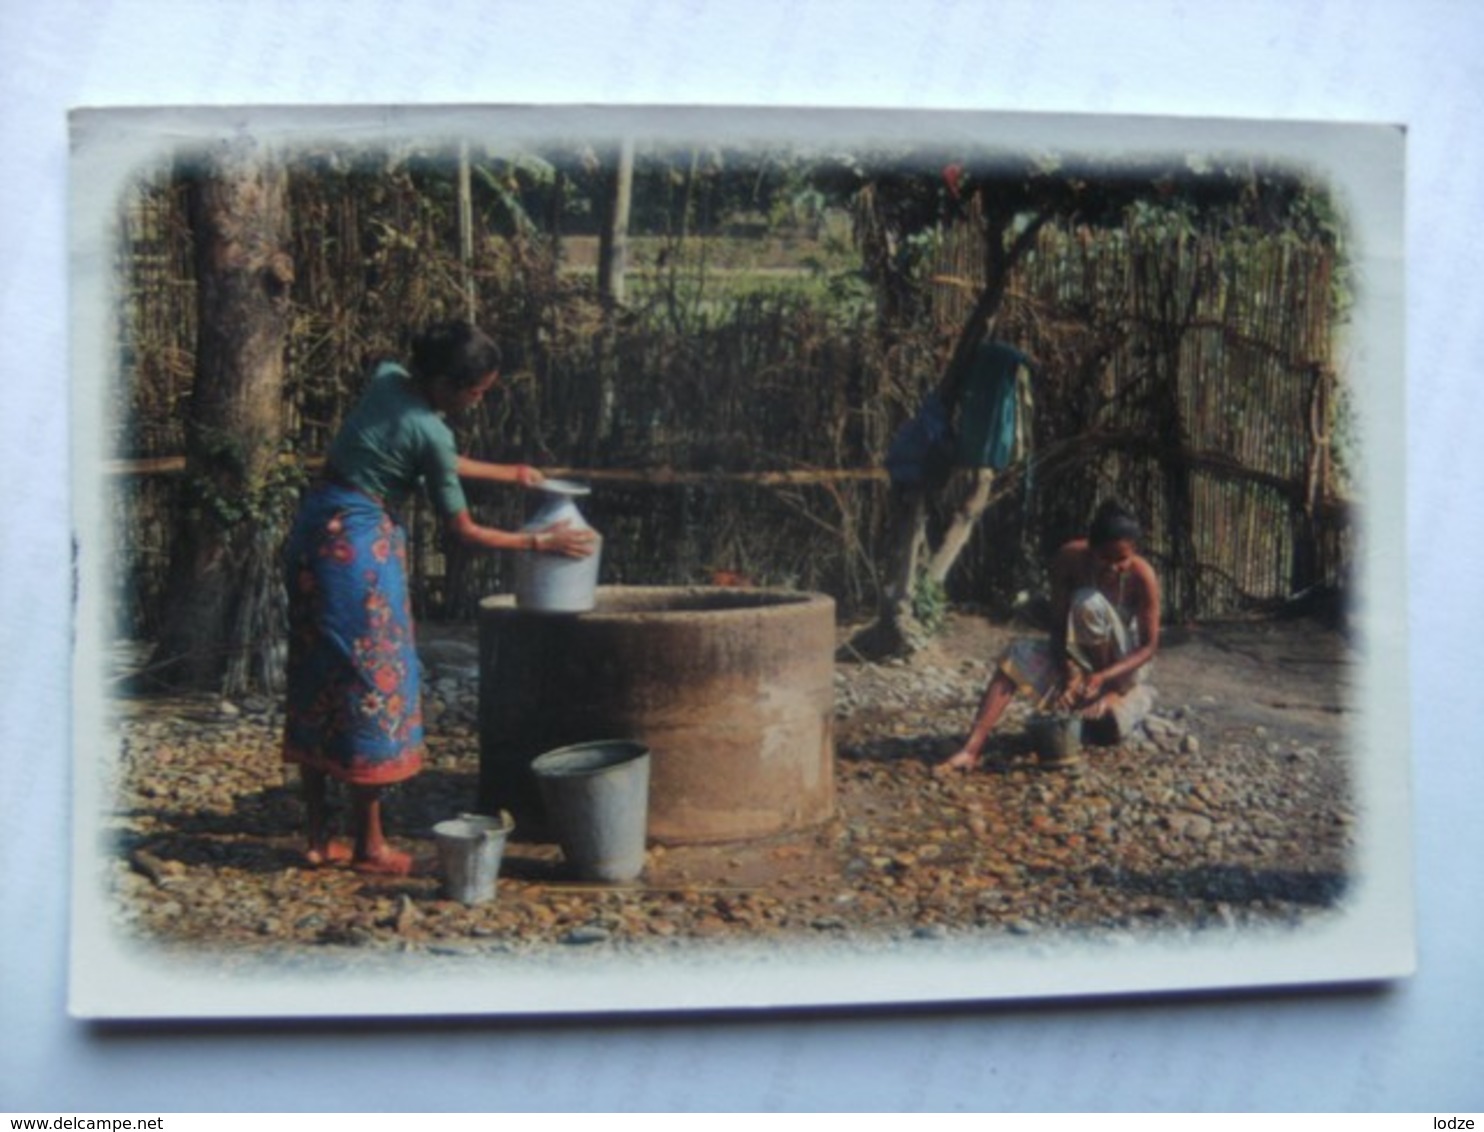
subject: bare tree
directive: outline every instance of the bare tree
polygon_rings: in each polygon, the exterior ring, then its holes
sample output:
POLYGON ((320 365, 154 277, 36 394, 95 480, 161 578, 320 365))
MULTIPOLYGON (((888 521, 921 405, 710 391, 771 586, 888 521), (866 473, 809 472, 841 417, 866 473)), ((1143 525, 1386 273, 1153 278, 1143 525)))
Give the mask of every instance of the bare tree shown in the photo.
MULTIPOLYGON (((1047 154, 1027 161, 996 161, 974 170, 955 163, 935 176, 926 160, 901 160, 864 171, 857 165, 844 180, 858 202, 868 204, 870 222, 858 227, 870 277, 882 298, 881 311, 889 335, 892 319, 910 320, 916 286, 903 251, 913 235, 932 230, 955 217, 969 200, 976 200, 983 220, 983 285, 934 390, 939 409, 951 420, 974 368, 976 351, 993 330, 1012 273, 1049 221, 1094 226, 1122 223, 1129 209, 1182 208, 1216 228, 1238 219, 1260 225, 1276 225, 1303 214, 1322 227, 1327 222, 1301 178, 1247 167, 1229 168, 1177 157, 1155 161, 1069 166, 1047 154)), ((947 479, 894 488, 877 620, 851 640, 854 653, 870 657, 909 654, 923 638, 912 614, 912 599, 920 574, 941 584, 998 492, 987 469, 976 469, 942 541, 930 547, 926 523, 929 507, 942 504, 947 479)), ((1170 481, 1182 485, 1187 478, 1176 454, 1170 481)), ((1171 502, 1172 514, 1184 515, 1190 507, 1183 494, 1171 502)), ((1170 326, 1180 326, 1179 311, 1170 312, 1170 326)), ((963 475, 954 486, 964 491, 963 475)))
MULTIPOLYGON (((925 572, 931 580, 942 585, 990 502, 994 474, 987 469, 975 468, 971 489, 954 510, 954 519, 937 547, 930 547, 926 520, 931 500, 945 485, 928 483, 894 488, 891 498, 886 562, 876 621, 856 635, 849 648, 867 658, 910 654, 922 643, 923 635, 913 616, 912 603, 918 576, 925 572), (924 554, 931 554, 924 572, 922 565, 924 554)), ((943 412, 951 418, 961 397, 979 346, 992 329, 1013 268, 1034 244, 1037 235, 1054 211, 1047 202, 1022 200, 990 197, 985 212, 983 245, 985 284, 959 332, 952 355, 934 391, 943 412)))

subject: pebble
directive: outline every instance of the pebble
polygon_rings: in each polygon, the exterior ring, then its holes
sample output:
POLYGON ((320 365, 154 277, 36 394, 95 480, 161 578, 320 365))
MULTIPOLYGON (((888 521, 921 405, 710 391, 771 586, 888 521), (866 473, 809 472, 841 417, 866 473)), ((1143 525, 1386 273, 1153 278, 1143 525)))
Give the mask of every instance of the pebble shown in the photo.
POLYGON ((404 894, 399 897, 397 909, 394 918, 394 925, 397 931, 404 934, 412 930, 424 917, 409 895, 404 894))
POLYGON ((1181 730, 1172 721, 1164 719, 1156 715, 1150 715, 1143 721, 1143 727, 1150 737, 1156 739, 1167 737, 1175 734, 1181 730))
POLYGON ((1199 841, 1207 840, 1214 834, 1215 826, 1211 819, 1197 813, 1186 812, 1174 814, 1166 820, 1169 829, 1177 835, 1199 841))
MULTIPOLYGON (((432 876, 369 881, 343 870, 291 869, 299 842, 297 786, 280 770, 278 705, 243 699, 235 715, 206 698, 191 713, 130 711, 122 715, 126 759, 115 759, 133 855, 114 878, 119 920, 132 932, 270 947, 367 947, 491 955, 557 944, 674 947, 689 939, 805 934, 844 945, 866 936, 943 940, 969 930, 1046 937, 1060 925, 1096 930, 1111 943, 1179 931, 1287 921, 1325 913, 1322 885, 1292 879, 1295 860, 1316 875, 1344 875, 1356 834, 1345 764, 1333 742, 1297 744, 1279 728, 1257 730, 1234 714, 1223 730, 1212 729, 1218 698, 1204 695, 1148 718, 1145 731, 1120 748, 1089 748, 1079 777, 1047 772, 1018 749, 1029 707, 1015 703, 977 773, 935 780, 926 767, 959 743, 984 685, 983 661, 952 658, 895 665, 840 664, 835 673, 839 818, 798 855, 727 848, 713 853, 716 874, 692 873, 683 847, 650 855, 649 876, 669 876, 664 886, 601 894, 574 892, 560 881, 501 879, 499 903, 471 910, 442 901, 432 876), (740 894, 706 887, 750 876, 762 860, 776 870, 776 883, 740 894), (1184 877, 1152 900, 1149 884, 1184 877)), ((426 657, 430 770, 412 788, 387 794, 391 835, 427 858, 431 822, 469 808, 478 766, 476 649, 426 657)), ((343 818, 347 799, 335 787, 334 802, 343 818)))
POLYGON ((602 927, 588 925, 576 928, 566 934, 562 939, 563 943, 571 945, 590 945, 608 942, 611 938, 611 931, 602 927))

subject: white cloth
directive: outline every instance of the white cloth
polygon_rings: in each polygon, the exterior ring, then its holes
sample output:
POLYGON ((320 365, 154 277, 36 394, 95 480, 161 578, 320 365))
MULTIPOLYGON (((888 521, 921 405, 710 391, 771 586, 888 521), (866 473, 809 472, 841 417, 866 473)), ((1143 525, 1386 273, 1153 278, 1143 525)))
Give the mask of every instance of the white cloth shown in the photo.
MULTIPOLYGON (((1065 638, 1067 653, 1087 672, 1099 670, 1126 656, 1138 647, 1138 626, 1130 611, 1122 611, 1099 590, 1093 587, 1084 587, 1074 592, 1069 610, 1065 638)), ((1142 676, 1141 668, 1135 679, 1142 676)))
MULTIPOLYGON (((1065 629, 1066 652, 1086 671, 1100 670, 1138 648, 1139 636, 1137 622, 1093 586, 1074 591, 1065 629)), ((1043 640, 1021 639, 1012 643, 1000 660, 999 667, 1022 690, 1043 699, 1059 684, 1062 674, 1054 661, 1050 642, 1043 640)), ((1149 665, 1143 665, 1134 673, 1132 684, 1142 683, 1149 665)))

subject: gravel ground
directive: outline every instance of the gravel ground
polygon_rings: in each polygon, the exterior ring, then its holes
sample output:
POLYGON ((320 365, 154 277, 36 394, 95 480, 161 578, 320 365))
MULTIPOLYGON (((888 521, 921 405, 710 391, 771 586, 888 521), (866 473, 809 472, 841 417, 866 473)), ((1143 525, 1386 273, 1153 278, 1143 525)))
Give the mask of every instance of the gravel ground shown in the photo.
POLYGON ((1119 748, 1089 748, 1071 768, 1042 767, 1023 735, 1026 704, 1016 704, 990 745, 985 769, 941 781, 931 764, 957 748, 1007 630, 959 612, 931 647, 908 663, 839 665, 837 669, 837 816, 810 834, 740 845, 651 849, 642 882, 616 888, 564 881, 558 849, 515 834, 506 850, 496 902, 470 908, 440 897, 430 826, 473 805, 477 776, 476 651, 472 630, 425 629, 430 757, 426 772, 388 794, 388 823, 394 839, 417 854, 421 868, 408 879, 367 878, 343 869, 301 868, 297 787, 278 759, 279 707, 271 702, 159 697, 116 699, 119 747, 102 753, 99 770, 116 789, 99 858, 118 929, 162 948, 241 957, 365 956, 411 951, 456 955, 583 949, 604 955, 735 941, 789 944, 1083 935, 1114 941, 1262 926, 1294 929, 1335 913, 1346 891, 1356 829, 1346 725, 1350 657, 1343 637, 1308 621, 1259 621, 1171 630, 1153 677, 1161 698, 1146 733, 1119 748))

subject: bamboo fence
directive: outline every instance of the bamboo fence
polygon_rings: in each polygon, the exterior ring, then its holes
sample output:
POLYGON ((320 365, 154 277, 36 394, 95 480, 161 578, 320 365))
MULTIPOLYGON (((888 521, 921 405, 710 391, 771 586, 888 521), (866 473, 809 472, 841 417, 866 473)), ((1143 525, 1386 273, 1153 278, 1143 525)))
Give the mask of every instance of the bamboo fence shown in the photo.
MULTIPOLYGON (((589 281, 562 271, 557 243, 497 233, 476 208, 472 265, 460 264, 456 210, 411 171, 315 170, 291 178, 295 276, 284 425, 298 458, 311 470, 375 358, 404 356, 411 333, 431 319, 462 313, 466 265, 479 291, 479 318, 513 358, 506 389, 459 427, 464 449, 478 458, 531 462, 590 480, 596 489, 585 511, 605 535, 604 582, 690 584, 722 577, 828 591, 850 617, 875 603, 889 489, 882 468, 891 436, 936 382, 943 348, 982 284, 982 254, 972 222, 946 238, 931 286, 932 325, 916 335, 885 335, 869 310, 843 311, 784 292, 724 296, 679 313, 655 300, 623 319, 606 319, 589 281)), ((1342 391, 1332 362, 1334 253, 1281 236, 1214 240, 1117 230, 1093 233, 1048 227, 1012 280, 994 332, 1036 359, 1029 458, 1000 474, 993 503, 948 583, 953 598, 999 608, 1044 582, 1043 561, 1060 540, 1081 530, 1097 499, 1116 492, 1145 518, 1150 552, 1165 572, 1169 616, 1207 619, 1272 604, 1311 584, 1341 584, 1350 547, 1331 439, 1342 391)), ((178 516, 177 470, 193 364, 195 312, 190 243, 179 190, 166 179, 142 184, 124 216, 120 246, 119 358, 112 471, 118 497, 118 632, 147 637, 159 622, 166 565, 178 516)), ((443 546, 421 505, 411 511, 415 605, 423 616, 467 619, 481 597, 508 586, 501 556, 468 556, 443 546)), ((513 493, 478 489, 470 498, 481 521, 519 526, 522 506, 513 493)))

